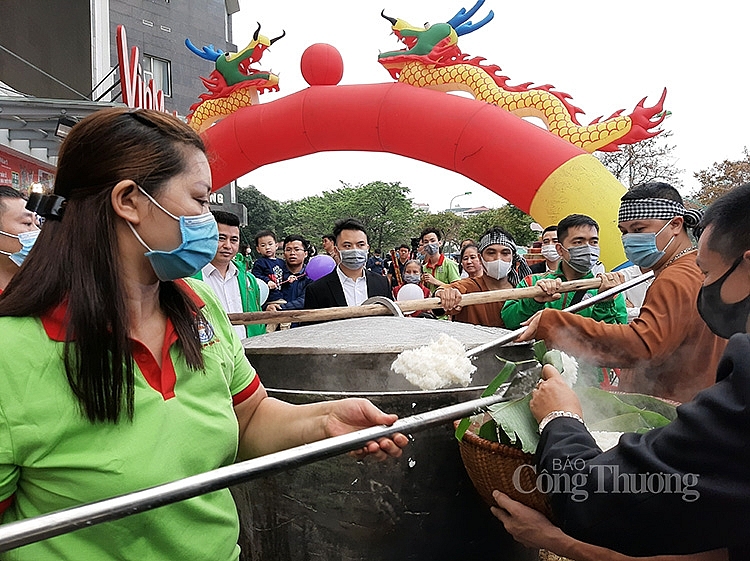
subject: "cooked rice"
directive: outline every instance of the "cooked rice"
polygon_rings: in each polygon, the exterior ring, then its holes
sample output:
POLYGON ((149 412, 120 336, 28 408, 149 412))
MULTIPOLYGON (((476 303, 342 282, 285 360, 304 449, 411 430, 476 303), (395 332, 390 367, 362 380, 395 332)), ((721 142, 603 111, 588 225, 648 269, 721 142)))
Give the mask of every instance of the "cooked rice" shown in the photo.
POLYGON ((563 370, 561 374, 567 385, 571 388, 574 386, 577 380, 578 372, 578 364, 575 358, 563 352, 560 352, 563 365, 563 370))
POLYGON ((406 380, 423 390, 433 390, 448 387, 453 385, 464 387, 468 386, 472 379, 471 375, 477 369, 466 356, 463 344, 459 341, 445 334, 441 334, 438 339, 424 346, 404 351, 398 356, 391 366, 393 371, 404 376, 406 380))
POLYGON ((605 452, 618 444, 620 437, 624 434, 623 432, 601 431, 591 431, 591 434, 600 448, 605 452))

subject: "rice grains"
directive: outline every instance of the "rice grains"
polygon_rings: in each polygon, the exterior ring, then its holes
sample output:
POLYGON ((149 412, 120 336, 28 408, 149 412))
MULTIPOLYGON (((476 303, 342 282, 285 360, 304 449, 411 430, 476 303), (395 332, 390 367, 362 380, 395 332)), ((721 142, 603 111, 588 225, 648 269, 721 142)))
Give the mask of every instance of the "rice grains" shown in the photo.
POLYGON ((456 339, 445 334, 441 334, 438 339, 424 346, 403 351, 390 366, 393 371, 404 376, 406 380, 423 390, 434 390, 454 385, 462 387, 468 386, 472 379, 472 375, 476 368, 466 356, 463 344, 456 339))

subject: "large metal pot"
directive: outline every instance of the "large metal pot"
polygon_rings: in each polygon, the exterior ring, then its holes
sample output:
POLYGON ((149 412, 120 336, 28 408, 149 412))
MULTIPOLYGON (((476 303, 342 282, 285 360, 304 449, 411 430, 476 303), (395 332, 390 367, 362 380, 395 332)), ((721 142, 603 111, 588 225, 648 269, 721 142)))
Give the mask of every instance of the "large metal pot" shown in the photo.
MULTIPOLYGON (((333 458, 232 488, 240 512, 242 560, 299 561, 312 559, 383 560, 512 560, 533 559, 535 555, 514 543, 478 497, 464 469, 450 423, 442 427, 410 435, 413 440, 401 459, 382 462, 357 462, 347 456, 333 458)), ((384 410, 403 417, 478 397, 503 364, 494 355, 515 361, 531 358, 533 353, 527 345, 513 345, 490 351, 474 360, 478 368, 470 387, 424 392, 390 370, 390 364, 401 351, 428 343, 444 331, 470 348, 503 335, 506 330, 416 318, 374 317, 339 321, 288 330, 246 340, 245 351, 272 396, 298 404, 345 397, 367 397, 384 410)))

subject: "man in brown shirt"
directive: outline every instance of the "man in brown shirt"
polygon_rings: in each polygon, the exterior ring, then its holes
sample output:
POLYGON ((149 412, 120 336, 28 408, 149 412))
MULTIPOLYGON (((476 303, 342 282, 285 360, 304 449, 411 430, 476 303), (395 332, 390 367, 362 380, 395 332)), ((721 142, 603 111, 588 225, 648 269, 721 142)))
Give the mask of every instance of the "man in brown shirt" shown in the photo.
POLYGON ((537 314, 529 321, 529 328, 519 340, 544 339, 548 345, 595 364, 621 369, 619 387, 622 391, 644 393, 683 402, 690 401, 696 393, 714 383, 713 376, 727 341, 711 332, 698 313, 696 304, 703 277, 695 262, 695 249, 685 228, 698 226, 699 215, 684 208, 681 197, 674 188, 664 183, 649 183, 633 188, 622 197, 618 222, 628 259, 645 270, 653 270, 656 277, 646 295, 639 317, 627 325, 607 324, 549 308, 537 314))
POLYGON ((434 295, 441 299, 441 305, 449 315, 453 315, 453 320, 472 324, 496 327, 504 327, 501 315, 503 303, 499 302, 480 304, 463 307, 461 305, 462 294, 514 288, 520 279, 531 272, 523 257, 518 254, 517 246, 511 234, 500 227, 494 227, 485 232, 480 240, 478 249, 484 273, 480 276, 457 280, 448 285, 438 288, 434 295))

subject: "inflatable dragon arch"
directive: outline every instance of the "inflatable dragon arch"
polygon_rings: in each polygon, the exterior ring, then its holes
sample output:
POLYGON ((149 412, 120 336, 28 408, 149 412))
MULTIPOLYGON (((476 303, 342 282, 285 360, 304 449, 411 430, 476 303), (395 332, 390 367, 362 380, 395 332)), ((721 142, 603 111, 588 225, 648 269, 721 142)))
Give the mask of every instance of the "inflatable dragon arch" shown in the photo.
POLYGON ((497 66, 485 64, 482 57, 469 58, 457 48, 458 37, 481 27, 492 19, 492 12, 476 25, 469 21, 485 1, 481 0, 469 11, 462 9, 449 21, 419 28, 382 13, 407 49, 380 54, 379 61, 396 81, 382 84, 338 85, 344 70, 339 52, 328 44, 312 44, 301 57, 301 70, 309 88, 267 103, 257 104, 258 93, 278 89, 278 76, 252 68, 274 41, 259 34, 260 24, 250 44, 238 54, 228 54, 208 46, 200 50, 185 41, 194 54, 215 62, 216 68, 204 83, 209 90, 191 109, 189 124, 201 133, 211 154, 213 182, 216 189, 264 165, 324 151, 363 151, 386 152, 430 163, 464 175, 491 190, 532 216, 539 224, 551 224, 572 213, 586 213, 599 222, 603 262, 611 268, 625 261, 617 227, 617 211, 624 188, 591 153, 596 150, 611 151, 656 135, 666 113, 663 108, 666 89, 655 106, 645 107, 645 97, 628 116, 617 110, 612 116, 582 126, 577 119, 581 111, 570 103, 570 96, 547 85, 532 88, 530 82, 513 87, 497 66), (518 117, 538 116, 547 124, 547 131, 518 117), (451 90, 471 91, 475 100, 444 93, 451 90))
POLYGON ((476 25, 469 20, 483 4, 485 0, 479 0, 470 11, 461 10, 446 23, 416 27, 403 20, 386 16, 383 10, 380 15, 391 23, 394 34, 407 48, 403 50, 381 53, 378 58, 394 79, 409 85, 445 91, 467 91, 479 100, 496 105, 521 117, 531 116, 540 118, 550 132, 590 152, 599 151, 617 151, 619 145, 631 144, 655 136, 660 131, 653 131, 664 119, 663 103, 666 95, 666 89, 654 107, 644 107, 645 97, 640 101, 630 115, 622 116, 623 110, 615 111, 608 119, 596 118, 588 125, 582 126, 576 117, 583 111, 570 103, 571 95, 555 90, 551 84, 534 87, 529 82, 515 86, 508 85, 509 78, 500 74, 501 68, 495 65, 485 65, 482 57, 470 58, 458 48, 458 38, 479 29, 495 17, 492 11, 476 25))

